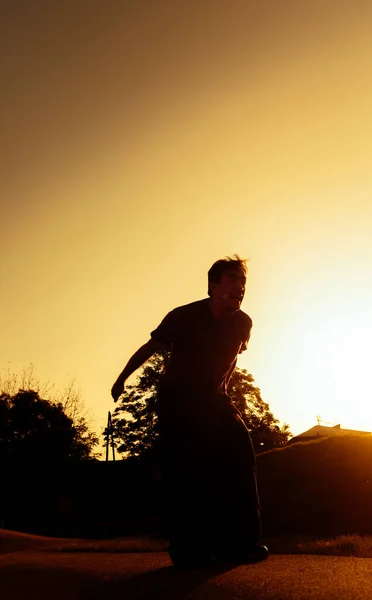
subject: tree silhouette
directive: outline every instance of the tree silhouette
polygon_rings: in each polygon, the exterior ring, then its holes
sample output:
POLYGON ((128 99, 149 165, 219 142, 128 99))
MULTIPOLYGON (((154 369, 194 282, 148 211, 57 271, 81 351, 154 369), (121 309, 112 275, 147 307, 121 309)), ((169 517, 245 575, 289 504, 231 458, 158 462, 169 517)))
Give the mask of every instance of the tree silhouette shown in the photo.
MULTIPOLYGON (((27 367, 22 368, 18 373, 12 372, 9 367, 0 370, 0 399, 14 399, 21 393, 25 402, 25 393, 29 392, 34 399, 38 396, 39 402, 43 398, 49 399, 41 402, 46 402, 50 405, 49 416, 54 413, 53 422, 55 427, 55 421, 56 411, 51 407, 58 407, 58 410, 68 417, 74 429, 74 438, 72 456, 80 460, 94 458, 100 454, 94 452, 94 448, 99 442, 99 438, 91 429, 92 425, 82 395, 75 378, 71 379, 62 391, 57 390, 54 384, 49 381, 41 382, 34 366, 31 362, 27 367)), ((7 413, 7 405, 13 406, 14 402, 0 402, 0 432, 3 415, 7 413)), ((46 415, 39 417, 38 424, 39 428, 46 415)), ((34 402, 32 410, 36 411, 36 405, 41 409, 41 405, 34 402)), ((27 411, 31 410, 32 402, 27 409, 26 403, 23 408, 27 411)), ((51 434, 43 433, 44 437, 52 437, 51 434)), ((15 404, 21 404, 21 400, 15 400, 15 404)), ((44 413, 47 405, 44 405, 44 413)), ((42 436, 39 431, 38 437, 42 436)))
MULTIPOLYGON (((151 359, 140 369, 136 384, 127 385, 120 401, 112 416, 113 436, 119 453, 125 457, 140 457, 147 453, 156 451, 158 439, 156 407, 158 386, 160 377, 169 355, 166 351, 152 355, 151 359)), ((256 453, 282 446, 286 443, 291 435, 288 424, 279 427, 279 422, 270 411, 270 406, 262 400, 260 389, 254 386, 254 379, 245 369, 235 369, 229 384, 228 392, 233 402, 239 410, 251 434, 252 440, 256 453)))
MULTIPOLYGON (((153 355, 141 369, 134 385, 127 385, 121 399, 112 416, 113 437, 117 445, 117 451, 127 457, 137 457, 149 452, 156 451, 158 438, 156 407, 158 386, 161 374, 169 357, 169 352, 163 351, 153 355)), ((104 435, 108 434, 105 429, 104 435)))
POLYGON ((258 453, 278 447, 284 446, 291 436, 289 425, 285 423, 281 428, 279 425, 279 421, 271 412, 269 404, 263 401, 260 389, 254 385, 254 378, 244 369, 236 369, 232 375, 228 388, 228 392, 232 399, 235 405, 239 410, 246 425, 249 430, 254 448, 256 453, 258 453))
POLYGON ((98 439, 80 419, 76 427, 71 418, 65 414, 62 404, 58 403, 53 403, 40 397, 38 392, 31 390, 20 390, 14 396, 4 393, 0 394, 0 463, 6 466, 11 466, 31 464, 52 464, 90 459, 93 455, 93 448, 98 443, 98 439))
POLYGON ((70 380, 62 391, 56 389, 55 384, 48 380, 45 382, 41 382, 38 376, 34 365, 31 362, 28 366, 24 367, 17 373, 12 372, 9 366, 0 370, 0 394, 6 394, 9 396, 15 396, 19 390, 31 390, 38 393, 40 397, 47 398, 52 404, 61 404, 64 412, 73 422, 75 427, 81 426, 82 430, 87 429, 91 420, 88 416, 88 412, 85 405, 80 388, 78 387, 75 377, 70 380))

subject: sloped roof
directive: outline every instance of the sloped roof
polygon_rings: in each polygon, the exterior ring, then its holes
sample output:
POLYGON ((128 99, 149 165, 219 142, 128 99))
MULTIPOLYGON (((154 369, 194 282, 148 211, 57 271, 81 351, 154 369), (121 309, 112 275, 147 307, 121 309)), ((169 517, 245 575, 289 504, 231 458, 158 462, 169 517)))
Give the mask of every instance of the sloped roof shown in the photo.
POLYGON ((360 435, 367 436, 372 435, 372 433, 364 431, 347 429, 342 429, 339 423, 336 425, 331 427, 327 426, 317 425, 302 433, 290 439, 288 443, 293 443, 301 441, 308 441, 322 437, 336 436, 341 435, 360 435))

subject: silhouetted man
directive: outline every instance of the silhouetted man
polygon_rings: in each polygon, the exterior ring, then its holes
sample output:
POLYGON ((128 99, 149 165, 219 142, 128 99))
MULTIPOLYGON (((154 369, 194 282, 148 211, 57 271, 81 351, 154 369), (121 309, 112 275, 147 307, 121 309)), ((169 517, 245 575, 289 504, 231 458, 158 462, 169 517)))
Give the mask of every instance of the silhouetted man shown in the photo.
POLYGON ((246 261, 236 256, 216 261, 208 272, 208 298, 179 307, 171 311, 151 334, 151 339, 133 355, 113 386, 112 395, 116 402, 123 392, 126 379, 156 352, 165 349, 170 350, 170 359, 160 380, 157 403, 168 526, 170 557, 175 565, 183 566, 208 563, 214 559, 229 559, 241 561, 266 558, 268 549, 258 543, 261 533, 261 522, 257 489, 255 457, 249 433, 239 413, 227 393, 227 386, 235 368, 238 354, 247 349, 252 325, 250 317, 239 309, 245 292, 247 270, 246 261))

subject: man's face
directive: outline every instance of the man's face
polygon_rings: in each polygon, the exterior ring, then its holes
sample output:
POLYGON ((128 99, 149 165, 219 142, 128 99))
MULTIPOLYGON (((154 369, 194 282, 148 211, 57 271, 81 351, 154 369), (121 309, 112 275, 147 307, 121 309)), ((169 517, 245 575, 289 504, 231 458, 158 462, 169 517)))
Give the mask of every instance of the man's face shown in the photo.
POLYGON ((228 311, 235 311, 239 309, 245 293, 246 279, 246 275, 242 269, 238 268, 239 269, 232 269, 224 272, 220 279, 219 283, 210 283, 211 296, 214 302, 218 303, 220 306, 228 311))

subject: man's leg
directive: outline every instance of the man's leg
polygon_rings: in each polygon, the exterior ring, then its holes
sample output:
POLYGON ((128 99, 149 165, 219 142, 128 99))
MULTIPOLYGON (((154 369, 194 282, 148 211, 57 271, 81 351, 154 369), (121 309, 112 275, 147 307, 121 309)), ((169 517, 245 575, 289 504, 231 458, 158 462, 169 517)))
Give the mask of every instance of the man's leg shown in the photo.
POLYGON ((169 550, 172 561, 178 566, 196 566, 208 564, 211 558, 210 539, 210 533, 208 527, 209 502, 207 467, 203 452, 205 432, 185 415, 170 419, 168 413, 165 418, 159 419, 162 453, 163 484, 165 503, 164 507, 169 541, 169 550))
POLYGON ((249 549, 254 548, 260 540, 262 528, 261 524, 260 507, 257 484, 255 455, 248 429, 238 415, 231 411, 229 414, 224 414, 223 427, 219 433, 220 440, 217 449, 217 463, 219 471, 215 474, 218 484, 215 494, 219 513, 219 535, 216 543, 219 555, 241 555, 249 549))

